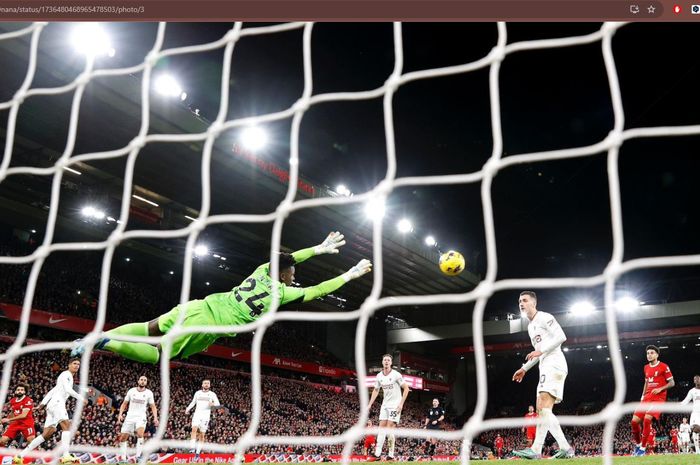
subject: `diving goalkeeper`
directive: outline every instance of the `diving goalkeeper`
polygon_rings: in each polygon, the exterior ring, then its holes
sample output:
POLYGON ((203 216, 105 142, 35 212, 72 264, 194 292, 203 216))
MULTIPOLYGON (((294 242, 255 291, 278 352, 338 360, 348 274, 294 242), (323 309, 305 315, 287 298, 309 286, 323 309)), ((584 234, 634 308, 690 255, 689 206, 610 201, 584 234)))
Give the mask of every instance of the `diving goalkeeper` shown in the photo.
MULTIPOLYGON (((155 364, 160 359, 160 349, 152 344, 112 340, 109 335, 150 336, 160 336, 166 334, 174 327, 180 313, 184 312, 183 327, 240 325, 253 322, 270 309, 272 298, 272 287, 276 285, 280 305, 301 302, 308 302, 333 292, 351 280, 356 279, 371 271, 371 261, 363 259, 348 271, 334 278, 313 286, 304 288, 291 287, 295 274, 295 265, 317 255, 339 253, 338 249, 345 244, 344 236, 338 232, 331 232, 320 245, 296 251, 291 254, 281 253, 279 259, 279 282, 271 279, 269 262, 261 265, 238 286, 229 292, 211 294, 202 300, 193 300, 177 306, 168 312, 148 322, 126 324, 106 332, 107 337, 103 338, 95 345, 95 349, 105 349, 131 360, 155 364)), ((210 346, 220 337, 232 337, 237 334, 192 333, 179 336, 172 341, 171 358, 186 358, 201 352, 210 346)), ((81 355, 85 349, 84 340, 78 339, 72 351, 71 356, 81 355)))

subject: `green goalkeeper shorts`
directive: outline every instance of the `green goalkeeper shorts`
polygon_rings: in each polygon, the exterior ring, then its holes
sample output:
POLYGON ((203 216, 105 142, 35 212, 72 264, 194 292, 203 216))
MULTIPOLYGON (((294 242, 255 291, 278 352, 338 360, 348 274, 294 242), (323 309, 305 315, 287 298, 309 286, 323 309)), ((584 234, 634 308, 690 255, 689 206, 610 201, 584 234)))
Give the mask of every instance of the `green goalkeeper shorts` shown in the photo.
MULTIPOLYGON (((161 332, 166 335, 175 325, 182 310, 186 313, 182 322, 182 327, 203 326, 217 326, 211 310, 204 300, 193 300, 183 305, 179 305, 175 307, 167 313, 162 315, 158 318, 158 325, 161 332)), ((213 344, 218 338, 219 334, 203 333, 190 333, 192 334, 181 335, 174 339, 172 343, 170 358, 187 358, 203 351, 213 344)))

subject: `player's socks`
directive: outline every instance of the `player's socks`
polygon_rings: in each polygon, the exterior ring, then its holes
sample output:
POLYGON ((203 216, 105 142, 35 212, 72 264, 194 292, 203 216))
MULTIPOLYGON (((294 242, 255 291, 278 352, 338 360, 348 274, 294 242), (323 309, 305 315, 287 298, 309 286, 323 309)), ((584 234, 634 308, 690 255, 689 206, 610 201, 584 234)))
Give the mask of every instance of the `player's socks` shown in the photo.
POLYGON ((695 447, 695 452, 696 454, 700 454, 700 435, 697 433, 693 433, 693 440, 695 447))
POLYGON ((643 427, 641 443, 641 448, 642 450, 646 449, 646 448, 651 431, 652 425, 651 419, 649 419, 645 418, 643 422, 643 427))
POLYGON ((70 452, 69 451, 71 436, 70 431, 62 431, 61 434, 61 438, 60 443, 66 455, 70 452))
POLYGON ((380 457, 381 455, 386 435, 385 433, 379 433, 377 437, 377 440, 375 448, 375 456, 380 457))
POLYGON ((542 450, 543 444, 549 430, 549 425, 548 416, 541 414, 537 418, 537 422, 536 433, 535 438, 532 445, 530 449, 536 454, 540 455, 542 450))
POLYGON ((196 439, 191 439, 190 444, 190 452, 194 453, 196 446, 197 442, 196 439))
POLYGON ((393 458, 394 457, 395 447, 395 436, 394 434, 390 434, 388 440, 388 456, 393 458))
MULTIPOLYGON (((149 363, 153 364, 158 363, 160 354, 157 348, 149 344, 123 341, 119 341, 111 339, 104 344, 104 348, 114 353, 121 355, 127 359, 145 363, 149 363)), ((137 323, 125 324, 105 333, 110 335, 148 336, 148 323, 137 323)))
POLYGON ((640 423, 638 422, 632 421, 631 424, 632 434, 634 442, 638 448, 641 444, 641 432, 640 423))
POLYGON ((128 443, 126 442, 120 442, 120 445, 121 459, 126 462, 128 460, 127 451, 128 443))
POLYGON ((143 449, 144 439, 145 438, 137 438, 136 445, 136 453, 137 457, 141 457, 143 449))
POLYGON ((552 434, 558 445, 560 450, 565 451, 569 450, 571 447, 566 438, 561 428, 559 421, 553 413, 551 409, 542 409, 540 415, 544 414, 548 416, 549 429, 552 434))
POLYGON ((202 448, 202 441, 197 441, 195 451, 195 452, 198 456, 201 452, 202 448))
POLYGON ((28 452, 33 450, 35 449, 45 441, 44 437, 42 435, 38 435, 28 446, 19 453, 19 456, 23 458, 28 452))

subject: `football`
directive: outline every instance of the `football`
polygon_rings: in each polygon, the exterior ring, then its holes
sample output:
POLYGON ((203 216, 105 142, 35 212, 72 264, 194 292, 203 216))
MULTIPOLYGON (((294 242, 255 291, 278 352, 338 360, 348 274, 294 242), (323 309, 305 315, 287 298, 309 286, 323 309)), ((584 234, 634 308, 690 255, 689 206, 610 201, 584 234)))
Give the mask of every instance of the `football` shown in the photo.
POLYGON ((464 270, 466 265, 465 260, 462 254, 456 251, 450 250, 450 251, 443 253, 440 258, 439 263, 440 270, 445 274, 450 276, 454 276, 460 274, 464 270))

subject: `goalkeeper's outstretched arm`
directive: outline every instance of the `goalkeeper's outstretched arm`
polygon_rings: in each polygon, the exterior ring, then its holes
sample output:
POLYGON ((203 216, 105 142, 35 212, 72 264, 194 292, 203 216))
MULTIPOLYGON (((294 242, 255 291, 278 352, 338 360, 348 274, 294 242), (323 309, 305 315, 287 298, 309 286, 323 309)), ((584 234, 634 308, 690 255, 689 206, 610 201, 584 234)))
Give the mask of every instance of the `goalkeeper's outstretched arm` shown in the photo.
MULTIPOLYGON (((318 245, 298 250, 291 254, 296 265, 303 262, 314 256, 325 254, 335 254, 339 253, 339 247, 345 245, 344 235, 337 231, 335 231, 330 233, 322 243, 318 245)), ((269 267, 269 261, 259 266, 258 269, 262 267, 269 267)))

